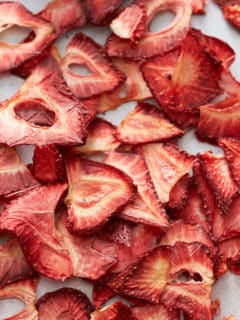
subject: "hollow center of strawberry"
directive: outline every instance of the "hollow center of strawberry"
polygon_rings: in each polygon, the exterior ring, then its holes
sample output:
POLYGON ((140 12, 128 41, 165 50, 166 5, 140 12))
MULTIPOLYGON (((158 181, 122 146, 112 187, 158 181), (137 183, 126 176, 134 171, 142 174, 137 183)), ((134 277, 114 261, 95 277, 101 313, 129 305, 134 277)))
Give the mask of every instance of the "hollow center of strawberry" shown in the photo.
POLYGON ((158 32, 166 28, 170 25, 171 25, 175 18, 175 14, 173 11, 166 9, 162 11, 161 11, 155 15, 150 24, 150 33, 151 31, 153 33, 158 32))
POLYGON ((74 73, 80 76, 88 76, 92 74, 92 72, 88 67, 88 66, 84 64, 80 65, 82 64, 78 64, 72 63, 74 64, 70 64, 69 69, 74 73))
POLYGON ((21 26, 13 25, 5 25, 0 27, 0 42, 4 42, 8 44, 18 44, 23 41, 29 37, 29 34, 31 34, 31 42, 35 36, 35 35, 31 28, 21 26))

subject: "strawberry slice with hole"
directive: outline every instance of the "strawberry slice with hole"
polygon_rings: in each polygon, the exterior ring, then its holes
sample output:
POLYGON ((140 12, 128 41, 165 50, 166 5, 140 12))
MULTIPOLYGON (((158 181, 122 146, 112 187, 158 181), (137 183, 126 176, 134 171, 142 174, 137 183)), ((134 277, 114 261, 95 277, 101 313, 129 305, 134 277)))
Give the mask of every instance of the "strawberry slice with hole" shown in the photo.
POLYGON ((133 145, 143 143, 158 141, 162 141, 181 136, 184 132, 172 124, 169 120, 165 118, 161 111, 153 105, 146 103, 140 102, 132 112, 130 112, 117 128, 116 136, 118 140, 126 144, 131 144, 133 145))
POLYGON ((5 143, 9 145, 33 144, 37 145, 56 144, 66 145, 67 144, 78 144, 82 143, 85 136, 85 127, 83 118, 82 105, 78 99, 72 94, 63 79, 57 63, 50 58, 41 62, 17 93, 3 104, 3 108, 0 109, 0 143, 5 143))
POLYGON ((204 14, 205 12, 205 8, 207 1, 208 0, 192 0, 192 12, 195 14, 204 14))
POLYGON ((147 167, 143 158, 141 155, 130 153, 113 153, 109 153, 104 162, 115 167, 121 170, 129 176, 130 176, 134 183, 137 187, 138 194, 135 201, 127 205, 121 212, 121 217, 127 218, 132 221, 139 222, 147 224, 151 224, 162 228, 166 228, 168 226, 168 222, 166 214, 163 208, 159 202, 154 189, 147 167))
POLYGON ((131 310, 128 306, 124 304, 120 301, 118 301, 110 305, 105 307, 99 310, 95 310, 91 315, 91 320, 118 320, 122 319, 127 320, 137 320, 132 314, 131 310))
POLYGON ((73 270, 72 262, 63 241, 61 234, 56 230, 54 222, 54 212, 60 198, 67 188, 66 184, 58 184, 56 185, 51 185, 41 186, 34 189, 9 203, 9 204, 1 215, 0 221, 2 230, 7 230, 13 232, 17 238, 27 259, 36 270, 44 275, 54 279, 63 280, 68 277, 72 276, 73 270))
POLYGON ((0 148, 0 195, 6 198, 19 196, 27 191, 32 189, 39 185, 36 179, 32 176, 30 172, 20 157, 15 149, 7 146, 1 145, 0 148))
POLYGON ((112 63, 127 77, 124 83, 113 90, 113 91, 101 94, 98 108, 98 112, 104 112, 110 110, 115 109, 122 104, 132 101, 140 101, 152 97, 152 95, 145 81, 144 81, 142 73, 141 73, 139 64, 133 60, 127 59, 112 58, 112 63))
POLYGON ((168 207, 168 208, 173 209, 181 209, 185 204, 187 200, 189 191, 190 177, 188 174, 186 174, 177 182, 171 191, 169 196, 168 207))
POLYGON ((228 2, 224 5, 223 9, 223 13, 226 20, 232 24, 234 26, 240 30, 240 1, 238 0, 234 0, 229 2, 228 2))
POLYGON ((191 170, 193 164, 196 159, 192 156, 191 156, 173 144, 168 144, 152 143, 140 146, 136 148, 138 152, 142 154, 150 174, 153 183, 159 198, 162 203, 168 203, 171 191, 178 181, 191 170))
POLYGON ((59 181, 63 180, 66 176, 62 155, 59 151, 57 147, 53 145, 47 145, 43 146, 36 146, 34 150, 33 161, 33 165, 32 170, 34 177, 43 183, 50 183, 59 181))
POLYGON ((100 281, 96 283, 94 283, 93 288, 92 298, 94 307, 99 310, 102 306, 104 304, 109 300, 115 296, 115 292, 104 283, 100 283, 102 282, 100 281))
POLYGON ((45 294, 37 301, 36 306, 38 310, 38 319, 41 320, 69 319, 80 320, 88 320, 90 316, 90 313, 92 309, 91 303, 85 294, 79 290, 67 287, 63 287, 55 291, 49 292, 45 294))
POLYGON ((38 282, 38 278, 28 278, 30 279, 23 280, 7 285, 0 289, 0 299, 12 299, 12 298, 21 300, 24 304, 24 305, 23 309, 16 314, 4 320, 37 320, 38 318, 38 313, 36 309, 35 304, 36 293, 35 293, 38 282))
POLYGON ((154 304, 144 304, 143 306, 133 307, 132 306, 131 310, 133 314, 136 318, 136 320, 156 320, 160 319, 169 320, 177 320, 179 319, 179 315, 177 311, 173 310, 169 310, 162 304, 152 305, 154 304))
POLYGON ((125 79, 124 75, 110 62, 104 53, 102 47, 84 34, 78 33, 70 42, 68 45, 65 56, 62 62, 61 67, 63 75, 69 87, 76 96, 82 99, 87 98, 106 92, 113 90, 122 83, 125 79), (80 74, 75 71, 74 67, 83 67, 87 70, 80 70, 80 74))
POLYGON ((146 32, 135 46, 133 48, 131 40, 122 39, 112 34, 107 41, 106 46, 106 50, 109 56, 122 57, 137 59, 149 58, 168 51, 178 46, 186 35, 189 28, 191 13, 191 2, 187 0, 158 0, 160 1, 151 0, 147 1, 143 0, 134 1, 136 5, 145 5, 146 9, 146 32), (149 30, 151 22, 155 15, 164 10, 169 10, 175 12, 175 19, 169 26, 158 32, 150 32, 149 30))
POLYGON ((222 242, 219 242, 218 244, 220 251, 223 255, 226 260, 227 266, 229 270, 230 271, 238 275, 240 274, 240 239, 238 238, 231 238, 233 239, 226 240, 222 242))
POLYGON ((65 162, 69 184, 69 190, 65 201, 68 208, 68 220, 71 226, 71 229, 75 231, 89 231, 97 228, 106 223, 109 218, 122 207, 133 199, 134 191, 134 187, 131 180, 122 172, 115 168, 102 163, 96 162, 81 158, 67 157, 65 162))

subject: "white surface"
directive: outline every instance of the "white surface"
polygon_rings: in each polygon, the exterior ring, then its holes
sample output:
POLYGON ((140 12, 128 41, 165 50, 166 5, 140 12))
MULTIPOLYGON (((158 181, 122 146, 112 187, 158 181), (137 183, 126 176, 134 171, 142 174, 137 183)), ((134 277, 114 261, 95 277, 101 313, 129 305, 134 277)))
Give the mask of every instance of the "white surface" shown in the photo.
MULTIPOLYGON (((193 26, 200 29, 207 34, 217 37, 226 41, 232 46, 237 54, 236 60, 231 69, 236 78, 240 81, 240 44, 239 37, 240 33, 229 26, 223 18, 219 8, 210 0, 207 6, 207 14, 202 16, 193 16, 192 23, 193 26)), ((217 320, 223 319, 223 316, 234 314, 238 320, 240 320, 240 304, 239 300, 240 294, 240 278, 228 273, 221 278, 215 286, 214 290, 213 297, 220 297, 221 301, 221 314, 215 318, 217 320)), ((86 292, 91 299, 91 287, 84 281, 80 279, 72 279, 61 283, 44 278, 42 278, 37 289, 37 297, 48 291, 52 291, 63 286, 72 286, 86 292)), ((23 80, 12 75, 6 74, 0 76, 0 101, 7 99, 15 93, 23 81, 23 80)), ((220 150, 204 143, 199 143, 195 138, 191 131, 182 138, 180 143, 181 147, 191 153, 201 152, 211 148, 215 153, 220 150)), ((85 27, 79 30, 91 36, 102 45, 110 31, 106 28, 95 28, 85 27)), ((5 301, 0 304, 0 320, 10 316, 19 310, 20 305, 15 301, 5 301)), ((134 103, 122 105, 117 111, 107 113, 106 118, 116 124, 133 108, 134 103)), ((30 11, 37 12, 44 8, 47 0, 36 1, 30 0, 23 0, 21 1, 30 11)), ((151 25, 151 30, 155 31, 172 19, 171 15, 164 13, 155 18, 151 25)), ((63 36, 57 43, 63 55, 67 44, 72 37, 77 31, 75 31, 63 36)), ((27 154, 24 148, 20 148, 21 153, 28 163, 29 161, 30 153, 28 148, 27 154)))

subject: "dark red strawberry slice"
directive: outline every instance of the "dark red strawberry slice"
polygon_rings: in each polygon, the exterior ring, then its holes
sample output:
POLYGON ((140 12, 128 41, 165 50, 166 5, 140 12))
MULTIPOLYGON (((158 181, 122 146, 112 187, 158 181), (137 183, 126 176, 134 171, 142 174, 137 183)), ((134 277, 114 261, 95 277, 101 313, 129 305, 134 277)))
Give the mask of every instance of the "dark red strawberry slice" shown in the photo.
POLYGON ((32 170, 34 177, 43 183, 50 183, 63 180, 66 176, 62 155, 57 148, 53 145, 47 145, 43 146, 36 146, 34 150, 33 161, 33 166, 32 170))
POLYGON ((168 226, 168 222, 167 217, 163 208, 159 203, 146 165, 142 156, 137 154, 129 153, 115 153, 111 152, 113 153, 109 153, 104 162, 111 165, 121 170, 129 176, 131 177, 134 183, 137 187, 138 194, 135 201, 126 206, 121 213, 121 216, 125 218, 129 218, 131 221, 140 222, 147 224, 152 224, 164 228, 168 226))
POLYGON ((86 295, 80 291, 72 288, 65 287, 55 291, 49 292, 45 294, 38 300, 36 304, 38 311, 38 319, 41 320, 71 319, 78 320, 89 320, 90 314, 92 307, 90 302, 86 295))
POLYGON ((192 12, 195 14, 204 14, 205 12, 205 8, 207 0, 191 0, 192 2, 192 12))
POLYGON ((151 176, 153 183, 159 198, 162 203, 168 202, 171 191, 177 182, 185 175, 190 171, 195 160, 195 158, 186 153, 182 150, 178 149, 178 147, 172 144, 163 145, 159 143, 152 143, 137 147, 137 151, 141 153, 144 157, 147 166, 151 176))
POLYGON ((190 112, 175 112, 171 110, 167 110, 166 106, 165 108, 165 112, 170 120, 178 126, 183 129, 194 127, 196 127, 198 123, 199 118, 199 114, 194 113, 190 112))
POLYGON ((73 270, 72 262, 64 244, 61 234, 56 230, 54 222, 54 212, 57 204, 60 198, 65 191, 67 186, 64 184, 58 184, 38 187, 26 193, 21 197, 14 200, 10 203, 1 215, 1 229, 12 231, 17 237, 25 255, 28 260, 38 272, 52 278, 62 280, 73 275, 73 270))
POLYGON ((224 18, 234 26, 240 30, 240 1, 238 0, 234 0, 226 3, 223 8, 224 18))
POLYGON ((82 104, 82 109, 85 126, 88 127, 88 126, 94 119, 96 115, 98 106, 99 104, 99 99, 98 97, 94 97, 92 98, 84 99, 80 100, 82 104))
POLYGON ((129 113, 127 117, 123 120, 117 130, 116 135, 117 139, 124 143, 133 145, 143 143, 158 141, 163 141, 171 138, 178 137, 184 132, 172 124, 169 120, 167 120, 159 109, 153 105, 146 103, 140 102, 133 111, 129 113))
POLYGON ((35 291, 37 286, 38 280, 33 278, 32 279, 20 280, 22 281, 15 282, 4 287, 0 289, 0 299, 9 299, 13 298, 21 300, 24 304, 24 308, 19 312, 13 316, 9 318, 5 319, 6 320, 34 320, 38 319, 38 313, 35 307, 35 300, 36 296, 35 291))
POLYGON ((186 174, 177 182, 171 191, 169 197, 168 207, 172 209, 178 209, 182 208, 185 204, 187 200, 189 191, 190 176, 187 174, 186 174))
POLYGON ((138 59, 145 58, 149 58, 170 50, 178 46, 186 35, 189 28, 191 13, 191 2, 187 0, 180 1, 178 0, 167 0, 169 1, 162 0, 158 1, 150 0, 146 2, 145 0, 136 0, 135 5, 145 5, 147 18, 146 19, 146 30, 147 30, 138 43, 133 47, 130 40, 122 39, 114 35, 111 35, 108 40, 106 45, 106 49, 109 56, 124 57, 138 59), (164 10, 172 10, 175 14, 175 19, 169 26, 158 32, 150 32, 149 29, 150 24, 155 15, 164 10))
POLYGON ((177 320, 179 319, 179 315, 177 311, 171 311, 166 308, 163 304, 159 304, 155 305, 151 304, 145 304, 145 305, 137 307, 132 307, 131 310, 133 314, 136 318, 136 320, 156 320, 160 319, 169 320, 177 320))
POLYGON ((223 255, 226 260, 228 269, 232 272, 239 275, 240 273, 240 239, 238 238, 234 238, 218 243, 220 251, 223 255))
POLYGON ((119 301, 118 301, 113 304, 99 310, 95 310, 91 315, 91 320, 124 320, 137 320, 133 315, 130 308, 126 305, 119 301))
POLYGON ((0 195, 5 197, 9 197, 18 196, 35 187, 40 184, 34 178, 20 157, 15 149, 10 147, 1 145, 0 148, 0 195))
POLYGON ((119 86, 114 90, 110 92, 101 94, 100 101, 98 108, 98 112, 103 112, 117 108, 120 105, 134 100, 138 101, 153 97, 144 80, 141 72, 138 63, 128 59, 123 59, 113 58, 112 61, 115 66, 126 76, 126 80, 123 84, 119 86))
POLYGON ((92 293, 93 299, 93 304, 96 309, 98 309, 109 300, 113 297, 115 296, 115 292, 105 284, 100 282, 98 282, 93 285, 93 295, 92 293))
POLYGON ((122 83, 125 79, 124 75, 112 65, 105 55, 102 48, 90 38, 78 32, 68 45, 65 56, 62 62, 62 69, 63 75, 68 85, 74 94, 81 99, 91 97, 95 95, 113 90, 122 83), (85 75, 83 74, 79 74, 72 69, 70 69, 75 66, 84 67, 88 70, 89 74, 85 75))
POLYGON ((29 144, 41 145, 48 144, 81 144, 85 135, 85 126, 83 120, 82 105, 76 97, 70 91, 63 79, 57 63, 50 58, 41 62, 17 93, 10 99, 5 102, 3 108, 0 109, 0 142, 10 145, 29 144))
POLYGON ((210 186, 211 186, 212 190, 217 201, 217 203, 221 211, 227 214, 231 205, 233 201, 238 195, 238 187, 234 181, 231 173, 229 169, 228 164, 224 156, 220 155, 215 155, 211 152, 207 152, 199 156, 202 164, 202 169, 210 186))

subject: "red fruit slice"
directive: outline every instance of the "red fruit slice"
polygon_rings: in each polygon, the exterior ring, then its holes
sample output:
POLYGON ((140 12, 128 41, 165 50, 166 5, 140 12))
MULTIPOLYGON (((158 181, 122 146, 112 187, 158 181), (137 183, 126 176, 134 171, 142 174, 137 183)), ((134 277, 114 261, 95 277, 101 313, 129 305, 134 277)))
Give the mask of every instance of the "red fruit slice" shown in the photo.
POLYGON ((240 30, 240 4, 239 0, 234 0, 236 1, 232 1, 225 4, 223 10, 224 15, 225 19, 240 30))
POLYGON ((143 0, 138 0, 134 2, 137 5, 145 5, 147 18, 146 19, 146 29, 149 29, 150 24, 155 15, 160 12, 166 10, 172 10, 175 14, 175 19, 169 26, 158 32, 154 32, 146 31, 145 34, 134 47, 131 45, 131 41, 120 38, 114 35, 111 35, 108 40, 106 45, 106 49, 109 56, 114 56, 138 59, 145 58, 149 58, 170 50, 178 46, 186 35, 189 27, 191 12, 191 2, 187 0, 179 1, 181 0, 160 0, 156 1, 152 0, 147 1, 143 0))
POLYGON ((146 103, 139 103, 133 111, 129 113, 127 117, 122 121, 120 125, 117 129, 116 135, 117 139, 124 143, 133 145, 143 143, 158 141, 162 141, 182 135, 183 131, 173 125, 170 121, 166 119, 160 111, 153 105, 146 103))
POLYGON ((227 214, 231 205, 233 201, 238 195, 238 187, 234 181, 228 166, 228 164, 224 156, 220 155, 215 155, 210 152, 207 152, 199 156, 202 164, 202 169, 210 186, 211 186, 212 190, 217 201, 217 203, 221 211, 227 214))
POLYGON ((87 231, 92 230, 107 222, 108 219, 118 210, 132 199, 134 190, 132 183, 129 178, 120 171, 108 165, 80 158, 66 158, 66 167, 69 183, 69 190, 68 195, 65 201, 68 207, 68 220, 71 225, 72 230, 77 231, 87 231))
POLYGON ((138 41, 143 36, 145 32, 146 16, 146 9, 144 5, 138 5, 133 3, 133 4, 126 7, 120 11, 115 19, 111 22, 110 26, 114 34, 123 39, 128 39, 132 41, 133 43, 138 41))
POLYGON ((189 191, 188 189, 189 189, 190 178, 188 174, 187 174, 181 178, 175 185, 171 191, 169 197, 168 207, 172 209, 178 209, 182 208, 185 204, 187 200, 189 191))
POLYGON ((197 114, 190 112, 175 112, 171 110, 167 110, 166 106, 165 109, 165 111, 169 119, 174 123, 179 126, 183 129, 194 127, 196 127, 198 123, 199 118, 199 114, 197 114))
POLYGON ((228 269, 232 272, 239 275, 240 273, 240 239, 238 238, 234 238, 218 243, 220 251, 223 255, 226 260, 228 269))
POLYGON ((16 150, 7 146, 2 145, 0 148, 0 195, 5 197, 9 197, 18 196, 35 187, 39 185, 39 184, 34 178, 24 163, 21 159, 16 150))
POLYGON ((17 299, 21 300, 25 305, 23 309, 12 317, 5 319, 6 320, 34 320, 38 319, 38 313, 36 309, 34 304, 36 295, 35 292, 37 285, 37 279, 25 279, 27 280, 22 280, 8 285, 0 289, 0 299, 16 298, 17 299))
POLYGON ((42 61, 23 85, 14 97, 5 102, 3 106, 0 110, 0 142, 10 145, 31 144, 39 145, 50 144, 75 144, 82 143, 85 135, 85 127, 83 122, 82 105, 79 101, 69 90, 62 77, 59 69, 57 63, 49 58, 49 59, 42 61))
POLYGON ((62 156, 58 149, 53 145, 46 145, 41 147, 37 146, 35 148, 33 158, 33 166, 32 171, 35 178, 44 183, 50 183, 62 180, 64 179, 66 175, 62 156))
POLYGON ((99 118, 95 118, 90 124, 87 129, 87 136, 85 144, 80 146, 72 147, 69 151, 73 154, 80 154, 82 153, 89 154, 101 152, 106 152, 111 151, 118 148, 121 144, 115 137, 116 127, 109 122, 103 119, 99 118))
POLYGON ((28 42, 17 44, 12 44, 1 42, 1 56, 0 54, 1 60, 5 62, 1 64, 0 68, 0 72, 6 71, 16 67, 25 61, 31 58, 36 55, 50 44, 55 38, 53 33, 54 29, 52 25, 40 18, 31 14, 20 2, 0 2, 0 9, 1 31, 6 30, 13 25, 22 26, 32 29, 34 33, 35 37, 28 42))
POLYGON ((192 0, 192 12, 195 14, 200 14, 198 13, 202 14, 205 13, 205 8, 207 0, 192 0))
POLYGON ((98 309, 110 299, 115 296, 115 292, 106 285, 101 283, 95 283, 93 286, 93 304, 96 309, 98 309))
POLYGON ((198 112, 200 106, 210 101, 221 93, 218 83, 220 76, 220 66, 204 49, 194 32, 190 31, 182 42, 181 47, 162 56, 158 56, 155 58, 148 61, 143 65, 142 70, 145 79, 153 95, 161 106, 165 109, 180 112, 198 112))
POLYGON ((174 145, 169 144, 163 145, 159 143, 152 143, 137 147, 137 151, 139 151, 143 156, 149 171, 155 188, 159 198, 162 203, 168 202, 171 191, 178 181, 191 170, 192 166, 194 162, 194 157, 189 155, 174 145))
POLYGON ((119 219, 112 219, 101 229, 100 234, 108 240, 125 246, 130 247, 132 246, 133 230, 133 226, 130 222, 119 219))
POLYGON ((125 79, 122 73, 113 66, 104 54, 102 48, 90 38, 78 32, 68 45, 65 56, 62 62, 62 69, 63 75, 68 85, 74 94, 81 99, 91 97, 95 95, 113 90, 122 83, 125 79), (91 73, 88 75, 79 74, 71 70, 71 66, 85 66, 91 73))
POLYGON ((121 104, 136 100, 137 101, 143 100, 152 97, 152 95, 144 80, 141 72, 138 63, 128 59, 123 59, 113 58, 112 61, 115 66, 126 76, 126 81, 120 86, 119 86, 114 90, 110 92, 102 94, 100 98, 100 102, 98 108, 98 112, 103 112, 117 108, 121 104))
POLYGON ((169 320, 178 320, 179 316, 177 311, 172 311, 168 310, 165 306, 161 304, 155 305, 149 304, 145 304, 145 305, 137 307, 132 307, 131 310, 133 314, 136 318, 136 320, 156 320, 160 319, 169 320))
POLYGON ((51 278, 62 280, 68 277, 72 276, 73 270, 72 263, 69 255, 64 245, 62 235, 55 229, 54 220, 54 214, 55 208, 59 200, 66 188, 66 184, 58 184, 38 187, 11 202, 1 215, 1 229, 12 231, 16 236, 21 246, 26 257, 37 271, 51 278))
POLYGON ((0 287, 1 287, 13 282, 30 277, 34 271, 27 262, 25 257, 17 240, 15 239, 10 239, 8 242, 1 244, 0 249, 0 287))
POLYGON ((99 310, 95 310, 91 315, 91 320, 118 320, 122 319, 127 320, 138 320, 132 315, 131 310, 128 306, 119 301, 118 301, 113 304, 99 310))
POLYGON ((83 106, 82 110, 84 119, 85 126, 88 127, 88 126, 94 119, 96 115, 98 106, 99 104, 99 98, 97 97, 92 97, 94 98, 83 99, 79 101, 81 101, 83 106))
POLYGON ((222 90, 224 90, 230 97, 233 96, 240 98, 240 82, 237 81, 233 76, 230 71, 224 71, 226 72, 222 72, 220 82, 219 80, 219 84, 222 90))
POLYGON ((89 320, 90 314, 92 307, 90 302, 86 295, 77 289, 69 288, 64 287, 55 291, 50 292, 45 294, 38 300, 36 305, 39 313, 38 316, 38 320, 49 320, 64 319, 85 320, 89 320))
POLYGON ((168 226, 168 222, 167 217, 163 208, 159 203, 158 199, 155 192, 152 182, 150 178, 148 170, 142 156, 137 154, 123 153, 109 153, 105 160, 105 163, 112 165, 121 170, 133 179, 134 184, 137 186, 138 195, 135 201, 126 206, 121 213, 122 217, 130 219, 131 221, 140 222, 147 224, 152 224, 164 228, 168 226))

